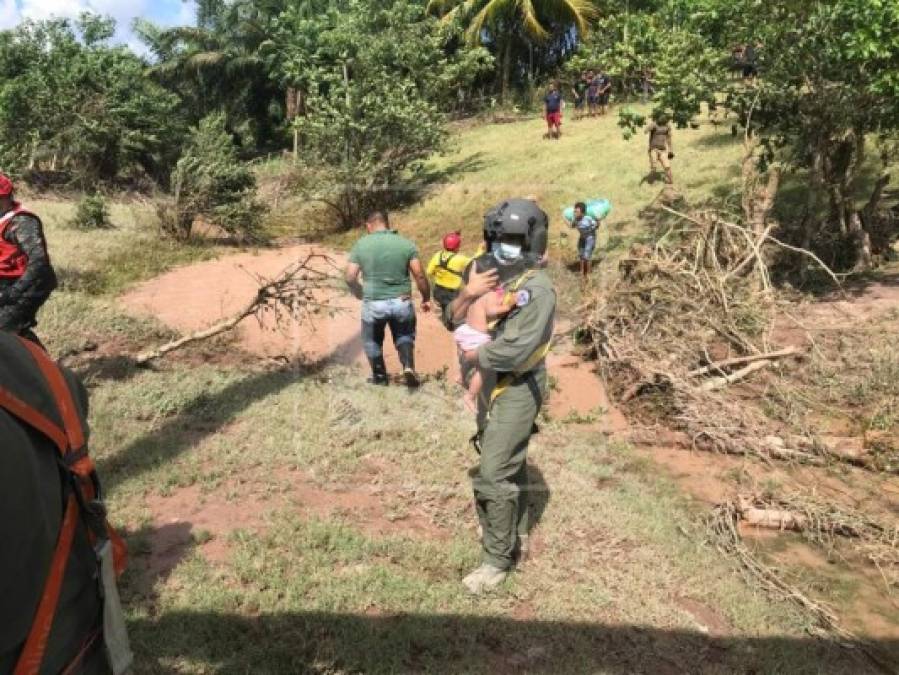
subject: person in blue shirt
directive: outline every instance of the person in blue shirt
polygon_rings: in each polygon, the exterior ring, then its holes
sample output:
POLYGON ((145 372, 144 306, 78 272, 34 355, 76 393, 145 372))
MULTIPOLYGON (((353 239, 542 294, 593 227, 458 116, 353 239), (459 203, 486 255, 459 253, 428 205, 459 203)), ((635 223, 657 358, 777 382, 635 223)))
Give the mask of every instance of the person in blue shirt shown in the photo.
POLYGON ((559 89, 558 83, 553 82, 550 86, 549 90, 544 100, 544 114, 548 129, 544 138, 559 139, 561 135, 562 112, 563 100, 562 95, 559 89))
POLYGON ((586 213, 586 206, 584 202, 577 202, 574 207, 574 217, 571 223, 571 227, 577 229, 579 233, 578 248, 578 253, 581 273, 585 279, 591 273, 591 259, 596 245, 598 222, 592 217, 586 213))

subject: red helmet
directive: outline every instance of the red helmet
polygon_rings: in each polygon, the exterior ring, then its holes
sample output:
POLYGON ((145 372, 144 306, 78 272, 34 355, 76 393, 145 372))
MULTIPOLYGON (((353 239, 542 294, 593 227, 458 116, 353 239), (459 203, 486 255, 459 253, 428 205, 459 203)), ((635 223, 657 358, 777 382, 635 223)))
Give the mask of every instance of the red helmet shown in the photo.
POLYGON ((6 197, 10 196, 14 192, 14 188, 13 184, 11 180, 6 174, 0 173, 0 197, 6 197))
POLYGON ((443 245, 444 249, 454 252, 458 251, 461 246, 462 240, 460 232, 456 231, 445 235, 443 238, 443 245))

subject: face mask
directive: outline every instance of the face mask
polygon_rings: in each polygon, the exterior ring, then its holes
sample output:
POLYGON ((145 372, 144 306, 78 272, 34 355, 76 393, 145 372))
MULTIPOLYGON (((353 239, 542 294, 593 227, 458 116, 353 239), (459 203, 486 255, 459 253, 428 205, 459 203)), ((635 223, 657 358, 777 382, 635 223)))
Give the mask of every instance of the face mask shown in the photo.
POLYGON ((493 256, 501 263, 506 263, 506 264, 515 262, 521 258, 521 253, 522 249, 521 245, 498 242, 493 244, 493 256))

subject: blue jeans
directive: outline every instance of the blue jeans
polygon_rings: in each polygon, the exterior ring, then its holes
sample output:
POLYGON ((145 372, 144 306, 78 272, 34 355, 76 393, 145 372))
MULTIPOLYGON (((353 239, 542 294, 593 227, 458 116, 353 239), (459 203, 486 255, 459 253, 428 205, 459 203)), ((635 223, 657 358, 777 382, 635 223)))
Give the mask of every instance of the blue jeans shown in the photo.
POLYGON ((588 261, 591 260, 596 244, 596 233, 587 235, 582 234, 579 239, 578 244, 578 252, 580 260, 588 261))
POLYGON ((377 358, 383 356, 383 345, 385 337, 385 327, 389 325, 394 344, 398 348, 404 344, 414 345, 416 330, 416 315, 411 299, 395 298, 387 300, 364 300, 362 311, 362 335, 364 352, 369 359, 377 358))

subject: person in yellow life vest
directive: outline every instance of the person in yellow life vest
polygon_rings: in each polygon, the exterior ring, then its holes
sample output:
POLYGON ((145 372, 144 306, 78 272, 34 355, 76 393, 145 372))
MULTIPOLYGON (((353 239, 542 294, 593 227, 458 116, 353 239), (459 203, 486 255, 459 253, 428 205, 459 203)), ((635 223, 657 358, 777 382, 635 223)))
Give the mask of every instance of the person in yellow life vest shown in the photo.
POLYGON ((432 257, 426 269, 426 273, 432 283, 432 294, 434 299, 442 309, 455 299, 462 285, 462 274, 469 264, 471 259, 459 252, 462 242, 461 233, 457 231, 445 235, 442 240, 443 248, 432 257))

